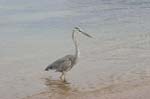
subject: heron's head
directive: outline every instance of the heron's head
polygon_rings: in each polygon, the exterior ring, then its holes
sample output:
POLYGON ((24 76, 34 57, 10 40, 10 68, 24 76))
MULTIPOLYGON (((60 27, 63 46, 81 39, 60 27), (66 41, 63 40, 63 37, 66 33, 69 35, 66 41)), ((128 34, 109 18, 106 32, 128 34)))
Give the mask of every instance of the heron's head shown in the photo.
POLYGON ((74 27, 75 30, 79 31, 81 29, 78 27, 74 27))
POLYGON ((88 37, 93 38, 92 36, 82 31, 79 27, 75 27, 74 30, 79 32, 88 37))

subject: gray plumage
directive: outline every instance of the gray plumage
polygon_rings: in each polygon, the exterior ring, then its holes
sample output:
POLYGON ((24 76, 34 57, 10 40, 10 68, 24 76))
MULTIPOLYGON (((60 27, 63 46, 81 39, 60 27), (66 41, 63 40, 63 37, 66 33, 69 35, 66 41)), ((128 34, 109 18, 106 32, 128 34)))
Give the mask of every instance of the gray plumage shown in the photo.
POLYGON ((55 72, 61 72, 66 71, 66 72, 70 70, 73 66, 74 65, 76 64, 76 59, 77 61, 76 57, 73 56, 75 55, 67 55, 57 60, 51 64, 49 65, 48 66, 45 70, 46 70, 46 71, 50 69, 55 70, 57 71, 55 72))
POLYGON ((88 34, 82 31, 77 27, 76 26, 73 30, 72 35, 72 39, 74 43, 75 47, 75 54, 73 55, 67 55, 55 61, 51 64, 46 67, 45 70, 46 71, 50 70, 48 69, 55 70, 57 71, 55 72, 61 72, 62 74, 60 78, 64 81, 66 81, 65 78, 65 73, 71 70, 72 68, 77 62, 79 55, 80 52, 79 51, 77 39, 76 37, 78 33, 79 32, 83 34, 88 37, 92 38, 93 37, 88 34), (63 78, 64 75, 64 80, 63 78))

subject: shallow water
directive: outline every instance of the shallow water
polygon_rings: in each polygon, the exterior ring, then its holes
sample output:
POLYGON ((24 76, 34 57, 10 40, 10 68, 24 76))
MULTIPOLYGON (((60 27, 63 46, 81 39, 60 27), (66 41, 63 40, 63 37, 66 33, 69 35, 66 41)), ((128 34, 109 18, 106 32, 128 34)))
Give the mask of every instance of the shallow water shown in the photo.
POLYGON ((45 0, 42 2, 39 0, 12 0, 0 0, 0 99, 9 99, 11 98, 16 99, 27 98, 31 96, 35 96, 41 93, 48 93, 49 98, 58 98, 62 95, 67 96, 85 93, 87 94, 92 92, 104 94, 124 91, 149 83, 150 75, 150 24, 150 4, 149 0, 88 0, 84 1, 80 0, 57 0, 53 1, 45 0), (72 45, 71 34, 73 26, 79 26, 86 32, 94 36, 95 39, 90 39, 79 35, 80 46, 79 44, 81 54, 80 57, 79 62, 67 75, 67 79, 70 84, 64 84, 59 79, 60 74, 52 71, 46 73, 44 70, 46 66, 55 60, 69 53, 74 53, 74 46, 72 45))

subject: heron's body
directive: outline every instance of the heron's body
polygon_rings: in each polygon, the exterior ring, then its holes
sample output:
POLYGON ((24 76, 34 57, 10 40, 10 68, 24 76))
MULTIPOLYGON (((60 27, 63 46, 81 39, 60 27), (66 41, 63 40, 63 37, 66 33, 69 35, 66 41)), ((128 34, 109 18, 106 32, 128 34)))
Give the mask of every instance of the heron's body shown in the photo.
POLYGON ((66 71, 67 73, 70 69, 71 71, 71 68, 77 63, 77 59, 78 58, 74 57, 74 55, 67 55, 55 61, 46 68, 45 70, 52 69, 52 70, 56 70, 56 72, 61 72, 66 71))
POLYGON ((83 32, 77 27, 75 27, 75 30, 74 29, 72 35, 72 39, 74 43, 75 47, 75 54, 73 55, 67 55, 55 61, 51 64, 47 66, 45 70, 48 71, 49 69, 54 70, 56 70, 56 72, 62 72, 62 74, 60 78, 65 81, 66 81, 65 78, 65 73, 71 70, 72 68, 77 62, 79 55, 80 52, 79 51, 78 45, 77 38, 76 39, 77 33, 75 32, 76 29, 77 30, 83 34, 89 37, 93 37, 89 35, 88 34, 83 32))

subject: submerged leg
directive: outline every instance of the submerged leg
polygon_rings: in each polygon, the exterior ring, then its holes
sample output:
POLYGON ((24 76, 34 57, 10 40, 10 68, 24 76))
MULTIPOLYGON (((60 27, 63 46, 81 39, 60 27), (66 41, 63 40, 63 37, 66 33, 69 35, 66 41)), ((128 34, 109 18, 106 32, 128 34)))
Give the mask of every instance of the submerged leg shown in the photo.
POLYGON ((64 72, 63 71, 60 77, 60 78, 62 81, 67 82, 65 76, 66 73, 64 72))
POLYGON ((64 80, 62 81, 67 82, 67 81, 65 77, 66 73, 64 71, 64 80))
POLYGON ((63 80, 64 75, 63 71, 60 77, 61 80, 63 80))

